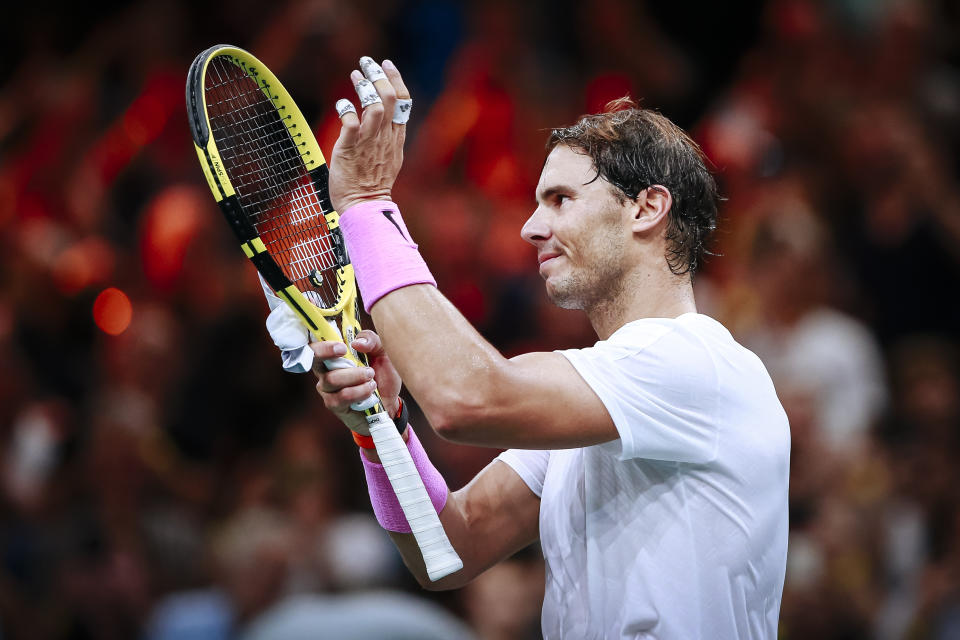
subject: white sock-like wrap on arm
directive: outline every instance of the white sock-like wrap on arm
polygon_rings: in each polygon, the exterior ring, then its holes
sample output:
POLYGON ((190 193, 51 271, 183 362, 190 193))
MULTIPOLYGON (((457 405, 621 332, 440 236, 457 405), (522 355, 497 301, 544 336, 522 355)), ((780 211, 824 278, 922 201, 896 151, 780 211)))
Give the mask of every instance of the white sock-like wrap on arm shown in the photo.
POLYGON ((369 313, 371 308, 380 298, 397 289, 416 284, 430 284, 436 287, 436 282, 411 238, 396 204, 390 201, 376 200, 360 203, 342 212, 339 222, 355 272, 365 310, 369 313))

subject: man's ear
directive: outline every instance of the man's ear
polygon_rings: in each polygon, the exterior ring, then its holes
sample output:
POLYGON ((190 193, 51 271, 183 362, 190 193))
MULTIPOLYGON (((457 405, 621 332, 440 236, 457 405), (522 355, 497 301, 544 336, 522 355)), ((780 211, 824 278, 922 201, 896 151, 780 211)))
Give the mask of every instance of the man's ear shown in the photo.
POLYGON ((651 185, 639 193, 636 200, 637 206, 633 215, 632 230, 636 233, 645 233, 659 225, 666 217, 672 206, 672 195, 668 189, 660 185, 651 185))

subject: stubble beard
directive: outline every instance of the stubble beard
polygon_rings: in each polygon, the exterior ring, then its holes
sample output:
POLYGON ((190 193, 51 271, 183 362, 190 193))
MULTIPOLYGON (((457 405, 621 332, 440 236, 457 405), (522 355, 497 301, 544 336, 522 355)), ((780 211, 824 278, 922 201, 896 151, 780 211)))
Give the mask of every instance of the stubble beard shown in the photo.
POLYGON ((586 308, 586 294, 589 289, 589 285, 586 285, 581 277, 575 276, 568 276, 559 281, 547 286, 547 294, 549 299, 557 306, 564 309, 582 309, 586 308))
POLYGON ((598 252, 599 257, 591 269, 582 268, 554 280, 547 285, 547 295, 554 304, 561 308, 583 310, 588 312, 600 305, 606 305, 618 298, 622 292, 625 270, 619 260, 618 247, 609 245, 610 251, 598 252))
POLYGON ((599 223, 592 229, 592 236, 580 255, 579 265, 570 264, 571 270, 568 274, 562 275, 547 286, 547 294, 551 301, 560 308, 585 310, 588 314, 599 306, 606 306, 618 299, 623 290, 626 268, 622 262, 627 242, 621 231, 617 208, 611 204, 611 210, 602 212, 599 223))

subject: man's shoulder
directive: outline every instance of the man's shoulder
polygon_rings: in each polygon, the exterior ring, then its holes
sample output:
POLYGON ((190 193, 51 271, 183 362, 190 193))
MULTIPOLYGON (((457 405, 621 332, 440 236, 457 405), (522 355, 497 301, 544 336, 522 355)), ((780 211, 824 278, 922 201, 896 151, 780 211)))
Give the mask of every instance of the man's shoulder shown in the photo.
POLYGON ((674 318, 648 318, 627 323, 606 340, 598 342, 592 347, 563 353, 576 365, 581 362, 610 369, 613 377, 622 376, 642 382, 648 380, 659 387, 670 386, 681 389, 695 387, 701 392, 718 391, 723 377, 730 384, 739 384, 747 380, 764 388, 772 387, 767 370, 758 356, 735 340, 731 333, 718 321, 704 314, 690 313, 674 318))
POLYGON ((718 350, 739 347, 730 334, 722 325, 708 316, 691 313, 675 318, 647 318, 627 323, 607 340, 596 343, 593 348, 607 349, 618 357, 624 357, 634 354, 642 354, 666 365, 684 368, 690 366, 701 367, 709 364, 718 350))
MULTIPOLYGON (((585 366, 596 372, 603 370, 603 377, 622 384, 631 385, 647 383, 662 388, 675 387, 682 390, 696 385, 702 392, 716 386, 715 348, 712 344, 718 339, 682 318, 678 319, 664 318, 647 318, 627 323, 607 339, 598 342, 591 347, 561 352, 582 372, 585 366)), ((711 320, 721 331, 726 332, 721 325, 711 320)))

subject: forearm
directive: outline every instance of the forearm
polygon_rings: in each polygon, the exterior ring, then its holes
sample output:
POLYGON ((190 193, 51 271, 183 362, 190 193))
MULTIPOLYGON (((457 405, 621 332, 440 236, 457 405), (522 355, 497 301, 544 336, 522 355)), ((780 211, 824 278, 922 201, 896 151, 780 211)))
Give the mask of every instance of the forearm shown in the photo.
POLYGON ((371 310, 386 349, 433 428, 441 437, 458 443, 501 448, 540 449, 560 449, 588 446, 616 439, 619 435, 605 406, 564 356, 553 352, 529 353, 507 360, 488 343, 434 286, 416 285, 398 289, 381 298, 371 310))
POLYGON ((450 438, 462 422, 484 422, 486 411, 493 408, 508 375, 510 363, 478 333, 462 315, 434 286, 417 285, 398 289, 380 299, 371 310, 371 315, 394 364, 431 424, 442 436, 450 438))
POLYGON ((434 582, 429 579, 422 555, 413 534, 388 531, 391 539, 400 553, 405 564, 420 585, 427 590, 446 590, 460 588, 480 573, 464 555, 464 550, 471 546, 465 535, 462 521, 455 503, 455 498, 450 493, 446 505, 439 515, 442 524, 452 545, 464 562, 463 569, 434 582))
POLYGON ((439 515, 448 537, 464 563, 461 570, 433 583, 427 576, 422 557, 412 534, 389 532, 391 538, 400 552, 405 564, 423 588, 430 590, 446 590, 460 588, 490 567, 536 541, 538 536, 539 501, 505 464, 494 461, 465 488, 448 495, 446 505, 439 515))

